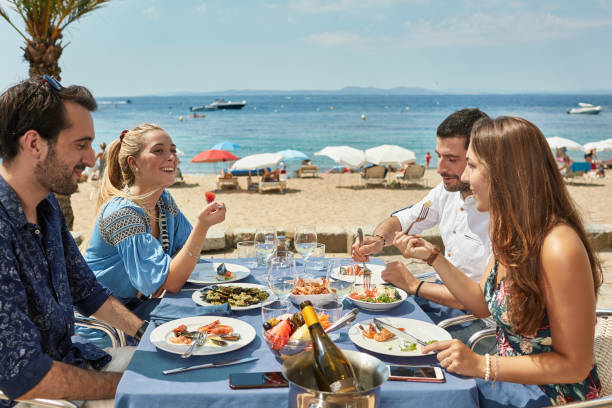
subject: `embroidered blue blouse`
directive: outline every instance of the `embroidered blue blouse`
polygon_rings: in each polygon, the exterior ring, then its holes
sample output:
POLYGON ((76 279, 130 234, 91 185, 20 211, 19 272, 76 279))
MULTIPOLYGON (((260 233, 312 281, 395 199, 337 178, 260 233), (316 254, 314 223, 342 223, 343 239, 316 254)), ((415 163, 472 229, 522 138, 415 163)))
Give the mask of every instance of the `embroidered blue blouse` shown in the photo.
POLYGON ((172 256, 182 248, 192 230, 191 224, 179 210, 170 194, 165 189, 157 203, 160 228, 160 241, 151 234, 150 221, 140 206, 128 199, 115 197, 106 204, 96 222, 85 256, 87 262, 100 282, 112 290, 114 296, 121 300, 126 305, 137 297, 138 292, 148 297, 162 286, 167 277, 172 256))
MULTIPOLYGON (((54 360, 86 368, 88 363, 106 364, 110 359, 108 355, 91 344, 76 344, 70 339, 74 332, 74 306, 81 314, 90 316, 110 297, 110 291, 98 283, 80 253, 67 227, 56 198, 51 194, 37 206, 38 225, 27 222, 21 203, 14 191, 0 175, 0 389, 10 398, 16 398, 33 388, 49 371, 54 360)), ((11 404, 0 401, 0 407, 11 404)))

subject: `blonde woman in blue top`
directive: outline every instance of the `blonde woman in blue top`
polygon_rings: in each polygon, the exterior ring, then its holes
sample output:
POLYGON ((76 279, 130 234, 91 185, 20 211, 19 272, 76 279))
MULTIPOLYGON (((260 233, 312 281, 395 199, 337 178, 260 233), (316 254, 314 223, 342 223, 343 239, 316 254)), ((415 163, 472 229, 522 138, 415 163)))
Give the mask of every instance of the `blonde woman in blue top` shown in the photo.
MULTIPOLYGON (((116 297, 142 318, 146 319, 157 302, 151 301, 165 290, 177 293, 195 268, 209 228, 225 219, 226 210, 223 204, 213 202, 202 209, 193 227, 177 206, 171 195, 166 189, 174 183, 174 174, 178 162, 175 145, 169 135, 159 126, 152 124, 143 124, 129 131, 124 131, 119 139, 111 143, 108 149, 108 161, 97 204, 98 216, 85 253, 85 259, 99 281, 110 289, 116 297)), ((81 329, 78 334, 95 343, 99 336, 91 334, 91 330, 81 329)))

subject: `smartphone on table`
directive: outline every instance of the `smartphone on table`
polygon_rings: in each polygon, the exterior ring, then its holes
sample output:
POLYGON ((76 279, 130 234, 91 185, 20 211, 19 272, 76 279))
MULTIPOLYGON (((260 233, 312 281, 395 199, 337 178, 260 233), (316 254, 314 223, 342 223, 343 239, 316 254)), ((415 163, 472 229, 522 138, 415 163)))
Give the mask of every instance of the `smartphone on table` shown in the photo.
POLYGON ((389 373, 389 380, 400 381, 432 382, 445 382, 444 373, 440 367, 424 366, 393 365, 392 365, 388 365, 389 373))
POLYGON ((288 387, 288 383, 281 372, 246 372, 244 373, 234 373, 229 375, 229 382, 230 388, 235 389, 271 388, 284 387, 288 387))

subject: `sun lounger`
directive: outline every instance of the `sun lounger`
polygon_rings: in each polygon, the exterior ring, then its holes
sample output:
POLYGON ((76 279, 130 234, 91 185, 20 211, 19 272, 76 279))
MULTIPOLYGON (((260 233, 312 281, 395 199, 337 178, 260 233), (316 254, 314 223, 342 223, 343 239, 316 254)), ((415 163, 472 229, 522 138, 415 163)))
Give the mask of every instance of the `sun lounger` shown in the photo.
POLYGON ((318 167, 313 165, 302 165, 297 171, 296 169, 296 174, 299 178, 310 177, 317 177, 318 167))
POLYGON ((415 184, 420 184, 427 187, 427 183, 424 177, 425 171, 425 167, 422 165, 409 165, 405 170, 403 174, 397 177, 397 181, 402 185, 415 184))
POLYGON ((366 168, 362 177, 362 181, 366 188, 370 185, 377 185, 386 186, 386 170, 384 166, 377 165, 379 166, 374 166, 366 168))
POLYGON ((278 190, 283 194, 287 186, 287 180, 283 179, 282 179, 278 181, 260 181, 259 184, 259 192, 262 193, 268 191, 278 190))
POLYGON ((217 178, 216 185, 218 190, 227 189, 240 189, 238 178, 234 177, 230 177, 230 178, 218 176, 217 178))

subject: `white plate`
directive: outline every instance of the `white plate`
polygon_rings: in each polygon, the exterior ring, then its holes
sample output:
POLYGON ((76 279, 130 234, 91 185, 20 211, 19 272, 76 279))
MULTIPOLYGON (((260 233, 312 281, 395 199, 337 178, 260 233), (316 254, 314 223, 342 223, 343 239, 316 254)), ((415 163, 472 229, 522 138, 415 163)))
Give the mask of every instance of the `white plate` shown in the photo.
POLYGON ((189 331, 194 331, 204 325, 211 323, 216 320, 220 320, 220 324, 233 326, 234 332, 240 333, 241 339, 235 342, 228 342, 228 346, 223 347, 213 346, 197 346, 192 355, 208 355, 221 354, 233 351, 243 347, 252 342, 256 335, 255 329, 248 323, 232 318, 217 316, 196 316, 178 319, 165 323, 155 328, 150 335, 150 341, 158 348, 165 351, 176 354, 181 354, 185 352, 189 346, 186 344, 178 344, 170 343, 168 338, 174 336, 173 329, 184 323, 189 331))
MULTIPOLYGON (((381 278, 381 274, 385 267, 384 265, 370 264, 366 264, 366 267, 371 270, 371 284, 374 285, 387 283, 381 278)), ((332 269, 331 277, 338 280, 348 281, 352 281, 352 277, 346 275, 340 274, 340 267, 332 269)), ((355 280, 355 284, 359 285, 363 285, 363 276, 358 276, 355 280)), ((362 264, 357 264, 361 267, 362 267, 362 264)))
MULTIPOLYGON (((223 284, 217 284, 217 286, 230 286, 248 288, 255 288, 266 291, 268 293, 269 297, 262 303, 246 306, 231 306, 231 310, 248 310, 258 308, 262 306, 262 304, 266 304, 276 300, 276 296, 265 286, 256 284, 246 283, 225 283, 223 284)), ((201 289, 193 292, 192 299, 196 304, 204 306, 210 306, 212 305, 201 298, 201 290, 206 288, 201 289)))
POLYGON ((238 264, 225 263, 226 269, 235 274, 234 278, 227 280, 217 280, 217 267, 223 262, 216 262, 212 263, 197 263, 187 282, 198 284, 211 284, 228 283, 244 279, 251 274, 250 269, 238 264))
MULTIPOLYGON (((423 356, 421 352, 421 346, 417 345, 416 349, 412 351, 401 351, 400 347, 405 342, 397 337, 384 342, 378 342, 373 339, 369 339, 363 336, 358 326, 361 324, 366 330, 372 321, 371 319, 357 323, 350 328, 348 333, 351 341, 358 346, 367 350, 381 354, 404 357, 423 356)), ((445 330, 433 324, 418 320, 405 318, 386 317, 379 320, 390 324, 398 328, 403 328, 409 333, 413 334, 426 342, 433 340, 448 340, 452 339, 451 335, 445 330)))
POLYGON ((298 295, 290 294, 288 298, 290 301, 299 306, 303 301, 309 300, 312 304, 312 305, 316 307, 337 300, 337 296, 331 292, 330 294, 308 295, 298 295))
POLYGON ((399 288, 395 288, 398 292, 401 299, 391 303, 375 303, 369 302, 353 299, 349 296, 346 297, 354 304, 360 308, 365 310, 374 311, 384 311, 389 310, 398 306, 405 301, 408 296, 406 292, 399 288))

